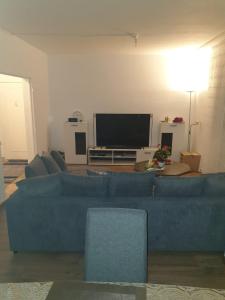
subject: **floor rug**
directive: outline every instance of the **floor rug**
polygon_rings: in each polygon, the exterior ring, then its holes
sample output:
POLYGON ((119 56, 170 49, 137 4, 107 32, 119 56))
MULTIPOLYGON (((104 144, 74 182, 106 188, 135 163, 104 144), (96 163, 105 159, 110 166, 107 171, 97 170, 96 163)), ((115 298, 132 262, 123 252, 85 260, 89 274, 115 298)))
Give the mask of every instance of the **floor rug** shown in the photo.
POLYGON ((225 290, 221 290, 211 289, 204 288, 190 287, 167 285, 148 284, 147 287, 147 300, 224 300, 225 298, 225 290))
POLYGON ((31 283, 0 283, 0 299, 3 300, 45 300, 51 288, 52 284, 51 282, 43 283, 33 282, 31 283))
MULTIPOLYGON (((225 300, 225 290, 220 290, 203 288, 189 287, 170 285, 146 284, 148 285, 136 285, 139 286, 143 286, 147 287, 147 300, 225 300)), ((34 283, 0 283, 0 299, 9 300, 46 300, 51 289, 53 284, 52 282, 48 282, 44 283, 32 282, 34 283)), ((66 298, 61 300, 67 300, 66 298)))

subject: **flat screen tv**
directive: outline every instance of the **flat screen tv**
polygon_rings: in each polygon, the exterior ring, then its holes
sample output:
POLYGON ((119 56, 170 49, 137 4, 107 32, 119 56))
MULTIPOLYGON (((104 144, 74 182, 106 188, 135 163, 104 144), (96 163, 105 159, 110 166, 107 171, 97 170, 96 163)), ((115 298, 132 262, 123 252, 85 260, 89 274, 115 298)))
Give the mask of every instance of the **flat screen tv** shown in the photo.
POLYGON ((112 114, 98 113, 94 115, 95 131, 95 136, 96 146, 102 147, 113 148, 132 148, 136 149, 144 147, 148 147, 150 143, 150 136, 151 114, 112 114))

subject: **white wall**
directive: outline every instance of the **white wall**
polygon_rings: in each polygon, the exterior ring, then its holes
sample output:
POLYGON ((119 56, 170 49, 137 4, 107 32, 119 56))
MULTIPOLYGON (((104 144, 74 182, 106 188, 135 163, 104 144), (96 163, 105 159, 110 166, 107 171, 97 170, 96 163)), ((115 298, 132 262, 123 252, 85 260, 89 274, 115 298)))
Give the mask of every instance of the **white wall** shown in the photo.
POLYGON ((35 121, 37 145, 37 151, 40 152, 47 149, 48 145, 48 133, 47 129, 48 119, 48 80, 47 57, 44 53, 26 43, 22 40, 0 29, 0 43, 1 47, 0 52, 0 73, 28 78, 30 79, 33 91, 33 106, 35 121))
POLYGON ((201 94, 198 99, 197 106, 197 114, 198 120, 202 123, 196 132, 196 149, 202 154, 201 169, 204 173, 217 172, 225 172, 225 40, 216 42, 218 43, 211 48, 213 49, 211 63, 211 68, 209 84, 209 88, 207 92, 201 94))
POLYGON ((23 79, 16 77, 12 76, 0 75, 0 140, 2 143, 2 154, 5 159, 28 159, 27 143, 26 134, 25 117, 23 85, 23 79))
POLYGON ((49 57, 49 83, 50 105, 49 123, 50 125, 50 143, 52 148, 63 150, 63 124, 71 113, 76 109, 80 109, 89 123, 90 137, 89 144, 93 144, 93 113, 101 112, 124 113, 153 113, 154 117, 153 136, 153 145, 158 144, 159 121, 168 116, 172 118, 176 116, 182 116, 186 121, 188 118, 189 98, 187 93, 177 92, 172 91, 168 88, 167 71, 167 62, 165 57, 158 55, 110 55, 58 55, 49 57))

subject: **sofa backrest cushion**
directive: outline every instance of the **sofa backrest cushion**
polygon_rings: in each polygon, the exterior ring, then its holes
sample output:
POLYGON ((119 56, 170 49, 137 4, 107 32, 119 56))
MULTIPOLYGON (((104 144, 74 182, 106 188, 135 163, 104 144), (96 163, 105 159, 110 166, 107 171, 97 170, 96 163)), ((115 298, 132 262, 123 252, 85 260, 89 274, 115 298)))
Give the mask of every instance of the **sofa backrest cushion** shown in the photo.
POLYGON ((38 176, 48 175, 48 171, 40 156, 38 155, 36 155, 32 161, 25 167, 25 177, 28 178, 38 176))
POLYGON ((26 179, 18 182, 16 184, 19 190, 27 195, 32 196, 57 196, 62 194, 62 186, 60 176, 57 174, 53 174, 51 175, 41 176, 37 176, 33 178, 26 179))
POLYGON ((155 196, 182 197, 201 196, 203 192, 204 180, 203 176, 189 177, 166 176, 162 176, 160 177, 155 178, 155 185, 154 194, 155 196))
POLYGON ((53 158, 58 165, 60 167, 61 171, 67 171, 67 166, 64 159, 60 153, 59 151, 52 150, 51 153, 50 153, 53 158))
POLYGON ((59 166, 56 162, 51 155, 47 154, 46 154, 42 156, 41 157, 41 158, 46 167, 47 170, 49 174, 53 174, 56 173, 61 172, 61 170, 59 166))
POLYGON ((108 194, 108 184, 109 178, 106 176, 82 176, 72 175, 63 172, 61 175, 61 178, 63 190, 63 194, 67 196, 75 196, 94 197, 106 197, 108 194))
POLYGON ((154 181, 154 174, 146 172, 141 172, 143 173, 112 173, 110 177, 109 193, 111 197, 133 197, 152 196, 153 185, 154 181))
POLYGON ((217 174, 213 174, 205 175, 205 176, 204 195, 207 196, 225 196, 225 173, 219 173, 217 174))

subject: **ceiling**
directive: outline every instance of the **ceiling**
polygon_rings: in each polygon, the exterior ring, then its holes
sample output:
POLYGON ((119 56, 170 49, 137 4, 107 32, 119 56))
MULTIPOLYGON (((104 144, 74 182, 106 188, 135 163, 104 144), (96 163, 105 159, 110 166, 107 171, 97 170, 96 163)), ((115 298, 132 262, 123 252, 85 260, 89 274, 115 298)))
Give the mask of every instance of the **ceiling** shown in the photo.
POLYGON ((16 35, 36 47, 48 53, 81 53, 93 51, 117 51, 121 52, 150 51, 157 51, 160 49, 178 47, 189 45, 201 45, 212 38, 225 30, 225 0, 0 0, 0 27, 16 35), (137 47, 135 47, 135 35, 137 35, 137 47))

